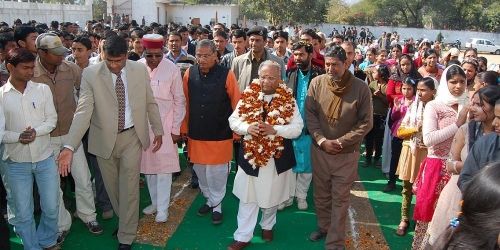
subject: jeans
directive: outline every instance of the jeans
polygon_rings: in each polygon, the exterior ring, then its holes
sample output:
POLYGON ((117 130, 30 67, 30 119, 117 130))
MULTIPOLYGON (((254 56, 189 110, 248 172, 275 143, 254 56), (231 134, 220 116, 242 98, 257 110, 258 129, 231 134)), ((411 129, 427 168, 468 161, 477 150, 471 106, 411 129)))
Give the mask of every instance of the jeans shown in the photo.
POLYGON ((4 180, 8 194, 8 199, 12 199, 9 203, 9 209, 12 213, 9 218, 9 223, 13 225, 15 231, 21 238, 25 249, 31 250, 44 248, 52 246, 57 243, 57 236, 58 228, 57 224, 58 214, 58 206, 59 176, 55 162, 54 157, 51 156, 46 159, 35 163, 25 162, 20 163, 7 160, 5 165, 2 169, 2 176, 4 180), (32 190, 33 190, 33 178, 35 179, 39 192, 42 212, 38 228, 36 228, 34 216, 33 212, 34 206, 32 190))

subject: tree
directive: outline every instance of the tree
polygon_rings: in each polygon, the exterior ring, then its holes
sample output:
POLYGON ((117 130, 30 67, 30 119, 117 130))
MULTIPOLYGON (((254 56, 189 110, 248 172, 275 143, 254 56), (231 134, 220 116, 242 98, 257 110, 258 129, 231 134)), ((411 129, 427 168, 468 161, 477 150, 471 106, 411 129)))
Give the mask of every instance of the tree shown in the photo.
POLYGON ((264 19, 274 25, 282 24, 291 22, 298 23, 321 23, 325 21, 327 4, 328 4, 328 0, 318 0, 314 1, 306 0, 275 0, 271 1, 267 0, 240 0, 239 3, 242 8, 242 14, 251 19, 264 19))
POLYGON ((94 20, 98 20, 103 19, 106 14, 107 4, 105 0, 93 0, 92 10, 93 14, 93 18, 94 20))

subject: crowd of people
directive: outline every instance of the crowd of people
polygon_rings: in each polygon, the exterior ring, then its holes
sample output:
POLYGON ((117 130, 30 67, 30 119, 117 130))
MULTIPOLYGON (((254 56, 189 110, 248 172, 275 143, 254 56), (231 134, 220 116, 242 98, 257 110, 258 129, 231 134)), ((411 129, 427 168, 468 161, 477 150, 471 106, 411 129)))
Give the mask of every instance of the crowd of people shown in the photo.
POLYGON ((211 224, 218 225, 224 222, 222 206, 232 162, 238 167, 231 191, 239 200, 236 230, 228 249, 243 249, 250 244, 260 212, 261 239, 271 243, 279 211, 296 204, 299 210, 309 210, 307 197, 311 184, 318 227, 309 234, 310 241, 325 240, 325 249, 344 249, 351 186, 365 168, 380 168, 388 180, 383 192, 395 192, 398 178, 402 181, 401 221, 395 233, 405 237, 414 220, 416 225, 411 249, 498 249, 500 238, 499 216, 500 178, 500 80, 498 71, 487 70, 488 62, 473 49, 444 51, 440 43, 410 38, 401 43, 398 33, 384 33, 377 39, 368 29, 352 27, 332 31, 330 36, 312 29, 254 26, 249 29, 220 23, 204 26, 153 23, 147 26, 125 20, 115 29, 101 22, 88 21, 83 29, 72 23, 15 22, 13 26, 0 22, 0 131, 1 139, 0 249, 9 249, 7 219, 21 239, 25 249, 60 249, 75 217, 82 220, 92 235, 104 233, 99 220, 108 220, 117 214, 119 223, 115 234, 119 242, 118 249, 130 249, 136 237, 139 218, 139 185, 143 174, 152 203, 141 212, 153 216, 158 224, 168 221, 171 186, 181 171, 178 150, 183 147, 188 161, 192 188, 199 188, 206 201, 197 211, 198 216, 210 215, 211 224), (71 214, 62 188, 73 180, 76 208, 71 214), (415 210, 410 214, 413 194, 416 198, 415 210), (37 227, 34 214, 41 215, 37 227))

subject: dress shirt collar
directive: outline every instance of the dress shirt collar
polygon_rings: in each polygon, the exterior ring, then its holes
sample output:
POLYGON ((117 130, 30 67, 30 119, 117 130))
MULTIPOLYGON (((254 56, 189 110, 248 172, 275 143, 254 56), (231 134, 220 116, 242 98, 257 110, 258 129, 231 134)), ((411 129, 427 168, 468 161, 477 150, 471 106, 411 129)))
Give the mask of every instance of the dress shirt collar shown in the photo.
MULTIPOLYGON (((3 92, 6 93, 12 90, 12 91, 16 91, 16 92, 20 93, 12 84, 9 79, 5 85, 4 86, 3 92)), ((30 79, 27 83, 27 85, 24 91, 24 93, 28 93, 31 88, 32 90, 34 84, 30 79)))

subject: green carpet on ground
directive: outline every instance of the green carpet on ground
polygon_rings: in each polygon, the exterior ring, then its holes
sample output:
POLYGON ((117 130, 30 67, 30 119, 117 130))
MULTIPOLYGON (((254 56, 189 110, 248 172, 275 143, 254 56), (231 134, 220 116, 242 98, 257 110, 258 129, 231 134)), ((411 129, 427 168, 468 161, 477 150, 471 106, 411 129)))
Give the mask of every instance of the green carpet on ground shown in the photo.
MULTIPOLYGON (((229 244, 233 241, 233 234, 237 227, 237 222, 236 220, 239 200, 232 194, 232 190, 234 177, 234 167, 228 181, 226 197, 223 202, 223 210, 224 222, 220 225, 212 225, 210 215, 201 217, 197 215, 197 209, 204 204, 205 200, 200 193, 188 211, 183 221, 167 244, 166 249, 205 249, 209 250, 226 249, 229 244)), ((259 225, 260 217, 258 219, 251 245, 247 249, 277 250, 282 249, 323 249, 324 241, 316 242, 311 242, 307 239, 310 232, 316 229, 316 219, 312 202, 312 196, 310 191, 308 197, 309 209, 306 211, 297 210, 296 203, 283 211, 279 211, 277 217, 277 222, 274 228, 274 240, 270 243, 265 243, 260 236, 261 229, 259 225)))
MULTIPOLYGON (((371 167, 366 168, 362 167, 358 167, 358 173, 361 181, 368 194, 370 203, 374 210, 383 234, 391 249, 403 250, 406 249, 411 249, 411 245, 413 238, 413 220, 406 236, 402 237, 395 234, 395 232, 400 222, 401 210, 401 191, 402 189, 400 180, 397 183, 397 189, 389 193, 384 193, 382 191, 387 183, 385 176, 379 168, 371 167)), ((416 198, 413 195, 412 209, 416 198)), ((360 161, 362 165, 364 160, 363 156, 360 161)), ((410 215, 414 213, 411 211, 410 215)))
MULTIPOLYGON (((238 206, 238 199, 231 193, 234 176, 234 167, 228 181, 227 194, 223 203, 224 221, 222 225, 212 225, 210 215, 202 217, 197 216, 197 210, 205 201, 200 193, 188 210, 183 221, 167 244, 166 248, 155 247, 150 245, 134 244, 132 249, 142 249, 146 250, 159 249, 206 249, 210 250, 225 249, 232 241, 237 225, 236 219, 238 206)), ((324 241, 314 243, 307 240, 309 233, 316 228, 316 219, 310 190, 308 198, 309 207, 308 211, 300 211, 296 208, 296 204, 278 213, 275 229, 275 240, 271 243, 265 243, 260 237, 260 228, 257 221, 252 244, 248 249, 271 249, 275 250, 284 249, 323 249, 324 241)), ((360 167, 359 172, 360 178, 368 194, 370 201, 385 237, 391 249, 410 249, 413 232, 403 238, 393 234, 399 223, 400 215, 401 188, 399 184, 397 190, 389 194, 381 192, 386 183, 384 175, 377 168, 365 168, 360 167)), ((90 234, 83 223, 77 219, 73 220, 71 231, 64 243, 64 249, 93 250, 99 250, 116 249, 118 243, 117 239, 111 236, 112 232, 117 228, 117 220, 115 216, 112 220, 106 221, 99 220, 104 229, 104 234, 96 236, 90 234)), ((141 209, 150 204, 147 188, 142 188, 140 204, 141 209)), ((12 249, 17 250, 23 249, 19 239, 11 232, 12 249)))

